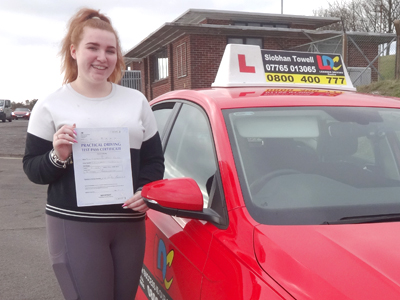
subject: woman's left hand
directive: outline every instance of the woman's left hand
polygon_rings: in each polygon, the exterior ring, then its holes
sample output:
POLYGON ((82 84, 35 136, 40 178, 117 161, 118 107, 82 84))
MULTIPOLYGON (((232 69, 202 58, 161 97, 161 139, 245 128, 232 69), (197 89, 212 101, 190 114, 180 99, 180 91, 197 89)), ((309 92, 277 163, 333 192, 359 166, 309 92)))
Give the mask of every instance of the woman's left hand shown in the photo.
POLYGON ((129 199, 123 204, 123 208, 126 209, 131 209, 135 211, 141 212, 145 212, 149 209, 145 202, 144 201, 141 195, 141 191, 139 191, 135 193, 133 197, 129 199))

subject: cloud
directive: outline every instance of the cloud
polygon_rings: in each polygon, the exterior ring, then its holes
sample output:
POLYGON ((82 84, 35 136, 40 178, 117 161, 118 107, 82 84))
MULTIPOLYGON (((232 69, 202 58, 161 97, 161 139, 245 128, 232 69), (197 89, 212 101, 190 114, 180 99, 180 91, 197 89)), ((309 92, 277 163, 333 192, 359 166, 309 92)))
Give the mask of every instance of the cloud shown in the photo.
POLYGON ((50 44, 60 38, 64 32, 65 24, 60 21, 42 18, 38 15, 33 15, 22 13, 0 11, 0 36, 9 40, 17 46, 41 44, 50 44))
POLYGON ((51 47, 40 45, 30 45, 22 47, 8 47, 7 44, 2 44, 2 54, 0 62, 1 66, 0 71, 0 80, 2 88, 0 92, 0 98, 7 98, 16 102, 22 102, 26 100, 31 100, 37 98, 41 98, 53 91, 58 87, 61 86, 62 80, 60 73, 60 64, 57 55, 58 51, 56 47, 51 47))

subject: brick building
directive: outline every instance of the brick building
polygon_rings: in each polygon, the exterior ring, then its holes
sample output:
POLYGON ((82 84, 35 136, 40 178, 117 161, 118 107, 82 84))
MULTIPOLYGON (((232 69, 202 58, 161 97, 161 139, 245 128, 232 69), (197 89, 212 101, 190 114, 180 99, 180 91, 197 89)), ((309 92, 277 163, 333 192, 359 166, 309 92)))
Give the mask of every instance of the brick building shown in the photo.
MULTIPOLYGON (((210 87, 216 75, 225 47, 229 43, 234 43, 258 45, 263 49, 310 51, 310 47, 318 45, 317 51, 329 53, 342 53, 343 48, 341 42, 342 32, 321 30, 322 27, 342 21, 338 18, 315 17, 223 11, 190 9, 171 23, 166 23, 160 28, 126 53, 124 57, 131 70, 141 70, 141 90, 146 96, 150 100, 168 91, 180 89, 193 89, 210 87), (335 37, 339 37, 340 43, 336 42, 335 37)), ((365 33, 357 33, 356 39, 368 35, 370 43, 362 46, 367 57, 362 56, 356 46, 349 44, 346 51, 354 57, 344 55, 346 66, 363 67, 368 65, 366 58, 377 68, 377 62, 372 60, 378 55, 379 45, 384 42, 388 43, 395 35, 388 35, 383 38, 365 33)), ((376 79, 378 75, 371 75, 376 79)))

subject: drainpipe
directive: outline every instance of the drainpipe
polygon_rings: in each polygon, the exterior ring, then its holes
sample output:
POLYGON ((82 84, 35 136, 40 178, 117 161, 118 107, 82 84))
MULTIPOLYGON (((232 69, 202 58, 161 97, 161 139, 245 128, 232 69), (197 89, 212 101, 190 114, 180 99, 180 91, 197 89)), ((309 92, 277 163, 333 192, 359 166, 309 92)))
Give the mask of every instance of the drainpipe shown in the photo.
POLYGON ((395 66, 395 78, 396 80, 399 79, 400 67, 400 20, 396 20, 394 22, 393 21, 396 32, 396 47, 395 66))
POLYGON ((348 66, 348 42, 347 35, 343 19, 342 17, 341 20, 343 33, 342 44, 342 58, 344 63, 347 68, 348 66))

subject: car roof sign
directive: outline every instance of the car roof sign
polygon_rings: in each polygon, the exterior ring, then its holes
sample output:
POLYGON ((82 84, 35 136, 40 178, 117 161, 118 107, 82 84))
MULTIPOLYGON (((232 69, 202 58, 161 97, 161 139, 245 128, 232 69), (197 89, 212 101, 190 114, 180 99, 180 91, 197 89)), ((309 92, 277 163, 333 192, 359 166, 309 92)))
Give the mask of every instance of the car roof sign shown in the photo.
POLYGON ((313 88, 355 91, 345 66, 340 55, 292 51, 283 51, 260 49, 260 46, 233 44, 228 44, 225 49, 215 80, 211 87, 243 87, 256 86, 296 88, 313 88))

